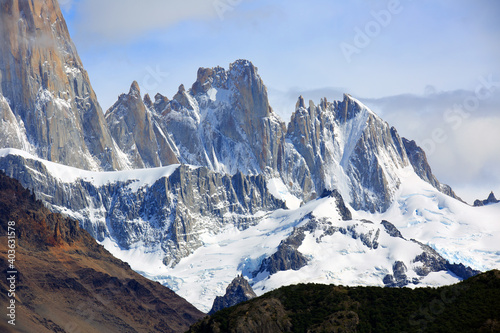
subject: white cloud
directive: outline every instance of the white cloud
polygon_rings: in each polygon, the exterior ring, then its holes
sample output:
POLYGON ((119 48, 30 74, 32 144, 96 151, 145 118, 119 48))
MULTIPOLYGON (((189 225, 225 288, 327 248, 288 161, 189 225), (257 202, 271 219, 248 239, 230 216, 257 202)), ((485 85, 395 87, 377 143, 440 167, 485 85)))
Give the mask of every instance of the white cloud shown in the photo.
POLYGON ((467 113, 454 113, 455 118, 446 118, 446 112, 451 112, 456 105, 463 106, 464 102, 476 94, 472 91, 461 90, 449 92, 436 92, 427 96, 403 95, 377 99, 365 100, 366 104, 374 109, 391 125, 395 126, 399 133, 406 138, 415 140, 426 152, 429 163, 434 173, 439 180, 452 186, 465 201, 472 202, 481 193, 480 198, 487 195, 491 189, 500 194, 500 129, 500 96, 496 94, 485 100, 480 101, 477 108, 467 113))
MULTIPOLYGON (((185 0, 181 1, 161 0, 138 1, 134 0, 84 0, 76 3, 79 18, 81 18, 77 25, 78 31, 92 37, 96 37, 106 40, 116 40, 121 41, 135 38, 148 31, 164 28, 185 20, 200 19, 223 18, 226 13, 234 9, 240 1, 236 0, 185 0)), ((59 0, 63 2, 72 0, 59 0)))
MULTIPOLYGON (((417 142, 426 152, 428 160, 433 172, 440 181, 448 184, 465 200, 470 203, 477 199, 485 199, 492 189, 500 197, 500 126, 500 95, 496 94, 480 102, 477 109, 473 110, 468 117, 458 121, 459 118, 445 119, 444 115, 447 110, 452 110, 455 105, 463 105, 464 101, 476 94, 472 91, 461 90, 441 92, 430 86, 425 89, 426 95, 417 95, 409 94, 372 99, 356 96, 398 131, 400 135, 417 142)), ((271 104, 276 111, 287 122, 300 94, 306 99, 312 99, 316 105, 322 97, 327 97, 329 101, 342 98, 342 92, 351 93, 342 88, 329 88, 313 90, 302 90, 294 88, 286 92, 269 89, 271 104)))

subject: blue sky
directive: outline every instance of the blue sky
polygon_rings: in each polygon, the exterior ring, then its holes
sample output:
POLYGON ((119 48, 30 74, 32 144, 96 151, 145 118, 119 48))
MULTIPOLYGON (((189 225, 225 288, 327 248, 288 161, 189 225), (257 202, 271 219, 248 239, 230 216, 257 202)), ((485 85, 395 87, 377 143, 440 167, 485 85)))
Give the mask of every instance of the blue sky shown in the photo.
MULTIPOLYGON (((133 80, 137 80, 143 93, 161 93, 171 98, 181 83, 190 86, 195 80, 198 67, 228 66, 234 60, 242 58, 252 60, 268 88, 272 107, 287 121, 299 94, 316 102, 325 95, 329 100, 342 98, 342 93, 347 92, 363 101, 407 137, 415 140, 427 150, 431 164, 438 178, 470 194, 471 198, 489 190, 496 190, 500 196, 500 101, 500 2, 495 0, 396 0, 384 1, 352 0, 274 1, 252 0, 187 0, 181 1, 159 0, 59 0, 72 36, 104 111, 115 102, 119 94, 127 92, 133 80), (463 106, 474 102, 475 90, 479 88, 487 98, 481 98, 459 125, 458 117, 445 119, 445 112, 458 104, 463 106), (436 129, 444 131, 447 140, 434 140, 436 129), (481 90, 485 80, 491 85, 481 90)), ((469 195, 459 193, 469 200, 469 195)))

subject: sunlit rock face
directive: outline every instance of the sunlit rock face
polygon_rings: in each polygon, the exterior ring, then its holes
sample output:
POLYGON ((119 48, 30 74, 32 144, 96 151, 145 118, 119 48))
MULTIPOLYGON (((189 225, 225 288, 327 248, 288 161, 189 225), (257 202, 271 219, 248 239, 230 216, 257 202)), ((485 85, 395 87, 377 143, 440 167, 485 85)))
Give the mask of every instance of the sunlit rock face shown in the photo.
POLYGON ((111 134, 120 149, 125 153, 133 168, 144 168, 157 167, 179 163, 176 155, 172 148, 172 143, 158 125, 151 111, 152 103, 148 95, 142 100, 139 85, 134 81, 131 86, 129 93, 121 95, 118 100, 106 113, 105 117, 111 134))
POLYGON ((4 105, 6 101, 12 113, 7 121, 9 125, 3 125, 0 141, 3 148, 12 145, 17 148, 24 148, 45 159, 87 169, 120 169, 127 166, 127 161, 119 158, 119 153, 108 131, 103 114, 84 68, 69 35, 66 24, 56 0, 1 0, 0 7, 0 92, 3 97, 2 116, 5 121, 8 108, 4 105))

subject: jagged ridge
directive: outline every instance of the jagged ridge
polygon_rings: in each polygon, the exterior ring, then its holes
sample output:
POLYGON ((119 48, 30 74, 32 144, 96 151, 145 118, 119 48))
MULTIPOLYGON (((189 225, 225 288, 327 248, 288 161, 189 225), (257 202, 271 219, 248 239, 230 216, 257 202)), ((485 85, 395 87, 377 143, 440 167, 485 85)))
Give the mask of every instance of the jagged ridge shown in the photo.
POLYGON ((349 95, 344 95, 343 101, 328 102, 325 97, 317 106, 310 100, 308 108, 300 96, 288 126, 273 112, 268 101, 266 88, 252 63, 246 60, 239 60, 231 64, 228 71, 220 67, 199 69, 196 81, 188 91, 182 84, 172 100, 157 93, 154 104, 147 95, 141 102, 139 89, 136 83, 132 84, 129 94, 120 96, 119 101, 107 111, 106 118, 114 138, 128 155, 136 167, 165 165, 174 161, 207 167, 214 171, 233 174, 239 171, 245 174, 264 174, 267 179, 279 177, 292 193, 305 201, 315 198, 325 190, 338 190, 354 209, 383 212, 389 207, 402 180, 399 171, 412 166, 417 175, 445 194, 458 198, 448 186, 440 184, 432 173, 423 151, 413 142, 400 137, 397 132, 360 102, 349 95), (165 153, 168 157, 160 158, 159 153, 165 153), (145 130, 147 139, 143 143, 145 130), (137 124, 135 129, 131 124, 137 124))

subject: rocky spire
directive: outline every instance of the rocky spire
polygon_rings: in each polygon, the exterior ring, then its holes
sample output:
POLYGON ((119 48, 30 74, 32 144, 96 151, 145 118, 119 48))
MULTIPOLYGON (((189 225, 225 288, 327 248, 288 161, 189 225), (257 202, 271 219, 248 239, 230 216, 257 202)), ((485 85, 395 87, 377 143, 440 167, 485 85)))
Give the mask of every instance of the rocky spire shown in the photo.
POLYGON ((348 94, 344 94, 343 97, 343 101, 339 103, 338 113, 337 118, 338 118, 340 122, 345 122, 353 118, 361 111, 364 106, 355 99, 350 95, 348 94))
POLYGON ((129 92, 129 95, 132 96, 140 98, 141 96, 140 88, 137 82, 137 81, 134 80, 131 85, 129 92))
POLYGON ((148 94, 142 101, 140 90, 138 83, 134 81, 131 86, 128 94, 122 94, 114 105, 106 112, 106 120, 110 131, 119 148, 126 154, 133 168, 156 167, 177 163, 179 162, 167 138, 163 133, 154 120, 150 110, 146 106, 152 104, 148 94))
POLYGON ((143 102, 147 108, 151 109, 154 106, 152 101, 149 95, 150 94, 145 94, 144 99, 143 97, 143 102))
POLYGON ((160 113, 166 109, 168 105, 169 99, 161 94, 159 93, 157 93, 154 98, 155 98, 154 105, 154 110, 158 113, 160 113))
MULTIPOLYGON (((107 129, 103 114, 84 68, 69 35, 67 27, 59 7, 57 0, 30 1, 24 0, 0 0, 0 95, 7 99, 18 126, 26 135, 27 140, 36 149, 35 153, 42 158, 69 165, 89 169, 119 169, 125 167, 126 161, 119 160, 115 145, 107 129)), ((0 136, 4 137, 13 134, 2 130, 0 136)))
POLYGON ((216 312, 225 308, 233 306, 240 303, 251 299, 257 297, 257 296, 246 279, 241 275, 239 275, 230 283, 226 289, 226 292, 224 296, 218 296, 214 301, 213 306, 209 313, 212 314, 216 312))
POLYGON ((198 68, 197 78, 196 82, 192 85, 192 89, 193 95, 202 94, 207 92, 211 88, 216 88, 227 89, 227 73, 225 69, 218 66, 214 68, 198 68))
POLYGON ((304 109, 306 108, 304 99, 302 95, 300 95, 296 104, 295 108, 296 110, 300 108, 304 108, 304 109))
POLYGON ((486 205, 498 203, 500 202, 499 200, 497 200, 492 190, 491 192, 486 200, 475 200, 473 205, 476 207, 484 206, 486 205))

